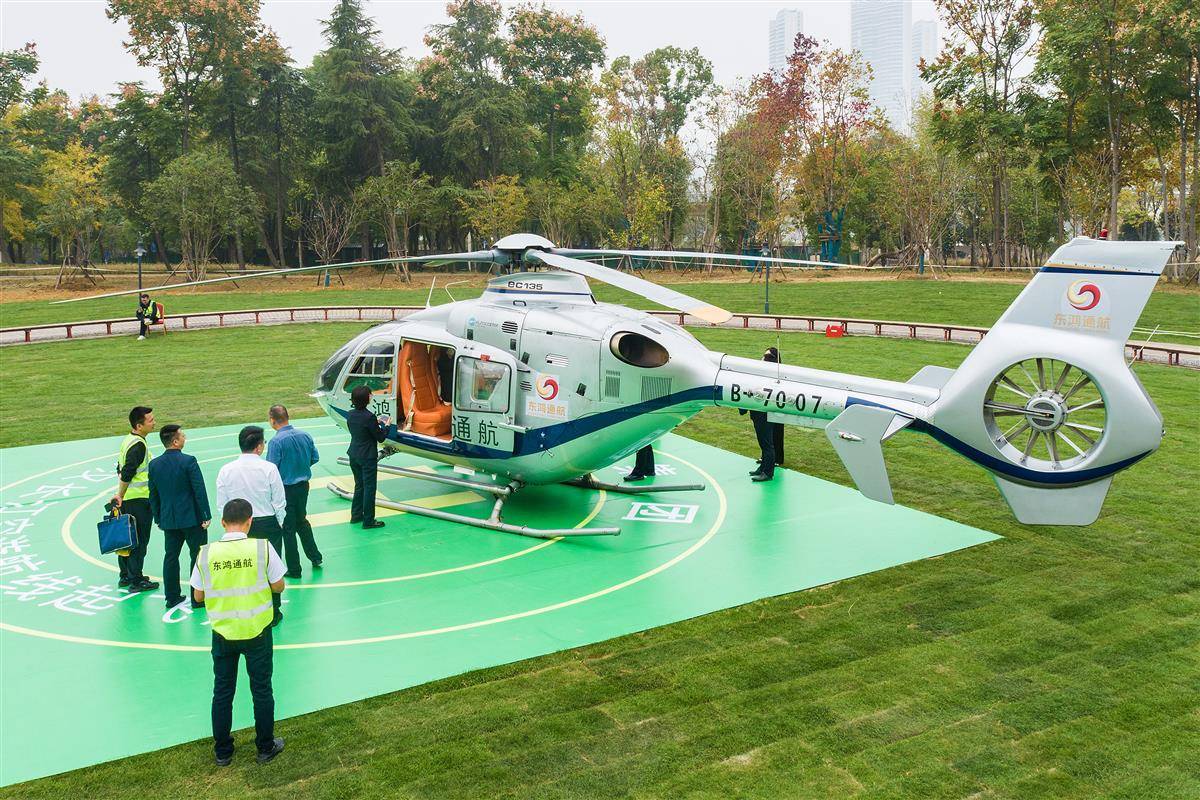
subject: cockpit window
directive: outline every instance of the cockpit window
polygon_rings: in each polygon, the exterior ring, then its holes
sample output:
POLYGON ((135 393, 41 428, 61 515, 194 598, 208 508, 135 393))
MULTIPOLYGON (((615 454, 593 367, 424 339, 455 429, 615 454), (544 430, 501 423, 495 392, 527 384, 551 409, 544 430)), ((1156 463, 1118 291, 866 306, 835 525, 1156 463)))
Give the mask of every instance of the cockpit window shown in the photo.
POLYGON ((346 362, 357 346, 358 341, 354 340, 342 346, 329 358, 319 372, 317 380, 317 389, 326 392, 334 391, 339 376, 346 362))
POLYGON ((511 372, 506 364, 469 357, 459 357, 455 379, 455 407, 462 410, 501 413, 508 413, 511 372))
POLYGON ((361 385, 366 385, 374 392, 388 389, 392 383, 395 343, 387 340, 376 340, 369 343, 355 360, 347 376, 343 390, 349 392, 361 385))
POLYGON ((620 332, 614 335, 610 343, 610 349, 614 356, 626 363, 639 367, 650 368, 664 366, 669 360, 669 353, 660 343, 640 333, 632 332, 620 332))

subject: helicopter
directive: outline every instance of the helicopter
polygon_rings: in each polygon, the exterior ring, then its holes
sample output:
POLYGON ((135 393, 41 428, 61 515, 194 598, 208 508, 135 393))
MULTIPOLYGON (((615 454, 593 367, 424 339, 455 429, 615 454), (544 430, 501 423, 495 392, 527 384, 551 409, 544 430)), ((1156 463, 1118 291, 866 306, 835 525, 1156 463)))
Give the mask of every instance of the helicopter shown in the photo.
MULTIPOLYGON (((641 256, 809 264, 825 262, 710 253, 559 248, 540 235, 521 233, 503 237, 487 250, 274 270, 249 277, 402 262, 476 262, 502 268, 477 298, 438 305, 368 329, 339 348, 318 371, 311 395, 332 420, 345 428, 353 388, 370 386, 372 411, 390 421, 381 457, 405 453, 454 466, 453 472, 380 465, 383 472, 476 490, 495 498, 487 519, 378 498, 381 507, 537 538, 619 534, 619 528, 544 529, 507 522, 501 517, 505 501, 526 486, 560 483, 624 493, 698 490, 702 485, 628 487, 599 482, 593 474, 619 461, 709 406, 766 411, 772 420, 822 429, 861 493, 884 504, 894 502, 881 444, 903 429, 925 434, 988 471, 1016 517, 1025 524, 1088 525, 1097 519, 1114 475, 1157 450, 1164 432, 1161 414, 1123 358, 1124 345, 1177 242, 1125 242, 1077 237, 1058 248, 957 370, 928 365, 903 382, 737 357, 709 350, 683 327, 623 305, 597 302, 586 279, 608 283, 712 325, 729 321, 730 312, 653 282, 588 261, 584 257, 641 256)), ((232 280, 227 277, 159 287, 164 290, 232 280)), ((131 294, 134 290, 58 302, 131 294)))

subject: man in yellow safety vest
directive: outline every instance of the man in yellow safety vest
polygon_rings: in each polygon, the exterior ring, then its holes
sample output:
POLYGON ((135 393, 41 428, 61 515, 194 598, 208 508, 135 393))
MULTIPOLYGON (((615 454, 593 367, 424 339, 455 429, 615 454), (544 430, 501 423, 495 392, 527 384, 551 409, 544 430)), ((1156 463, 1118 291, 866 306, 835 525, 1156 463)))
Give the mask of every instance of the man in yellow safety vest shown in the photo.
POLYGON ((142 573, 152 526, 152 513, 149 498, 149 482, 148 467, 151 457, 146 436, 155 429, 155 420, 151 407, 135 406, 129 413, 130 432, 121 442, 117 464, 118 486, 110 503, 122 513, 134 516, 138 544, 129 550, 128 555, 118 555, 120 577, 118 585, 130 592, 139 592, 157 589, 159 584, 149 579, 142 573))
POLYGON ((239 660, 244 655, 253 703, 258 763, 267 763, 284 750, 284 739, 274 736, 274 702, 272 689, 273 647, 271 623, 273 618, 273 595, 283 592, 285 566, 277 551, 267 540, 247 537, 253 515, 251 504, 244 499, 231 499, 225 505, 222 512, 223 538, 201 548, 191 579, 195 602, 205 604, 212 629, 212 647, 214 686, 211 712, 216 762, 219 767, 231 764, 234 748, 232 736, 232 707, 236 686, 239 660))

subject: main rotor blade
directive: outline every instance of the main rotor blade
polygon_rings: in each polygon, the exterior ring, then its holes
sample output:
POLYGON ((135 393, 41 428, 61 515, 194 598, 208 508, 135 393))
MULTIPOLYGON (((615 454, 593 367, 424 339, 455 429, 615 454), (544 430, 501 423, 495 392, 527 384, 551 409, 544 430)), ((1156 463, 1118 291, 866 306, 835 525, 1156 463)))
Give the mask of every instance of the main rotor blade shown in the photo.
POLYGON ((595 279, 634 293, 659 304, 691 315, 714 324, 724 323, 733 317, 728 311, 638 277, 590 262, 554 253, 549 253, 532 249, 525 252, 525 258, 576 274, 595 279))
POLYGON ((282 276, 307 272, 404 263, 438 263, 464 261, 491 263, 497 260, 499 254, 491 250, 438 255, 389 258, 364 261, 343 262, 332 264, 270 270, 167 285, 142 289, 132 289, 54 301, 50 304, 63 304, 145 293, 159 293, 183 288, 256 278, 282 276))
POLYGON ((734 254, 711 253, 692 251, 581 249, 556 248, 552 252, 562 255, 586 258, 600 256, 623 256, 652 258, 751 262, 826 267, 844 267, 861 268, 861 265, 855 265, 838 262, 797 259, 734 254))

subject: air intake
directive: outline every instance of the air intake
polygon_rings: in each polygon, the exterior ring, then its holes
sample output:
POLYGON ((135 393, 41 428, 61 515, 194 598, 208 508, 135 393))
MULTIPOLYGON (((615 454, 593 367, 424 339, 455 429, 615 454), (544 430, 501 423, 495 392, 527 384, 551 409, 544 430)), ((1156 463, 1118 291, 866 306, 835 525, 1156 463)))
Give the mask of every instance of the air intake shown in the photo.
POLYGON ((552 365, 560 367, 568 367, 570 363, 568 356, 557 354, 546 354, 545 359, 546 363, 552 365))
POLYGON ((504 321, 501 325, 502 332, 510 336, 517 334, 519 327, 515 321, 508 320, 510 321, 504 321))
POLYGON ((660 398, 669 395, 671 391, 671 379, 666 377, 657 377, 643 376, 641 382, 641 399, 643 402, 660 398))
POLYGON ((612 370, 605 370, 603 389, 603 395, 605 399, 619 399, 620 394, 621 382, 620 373, 612 370))

